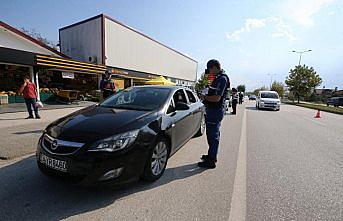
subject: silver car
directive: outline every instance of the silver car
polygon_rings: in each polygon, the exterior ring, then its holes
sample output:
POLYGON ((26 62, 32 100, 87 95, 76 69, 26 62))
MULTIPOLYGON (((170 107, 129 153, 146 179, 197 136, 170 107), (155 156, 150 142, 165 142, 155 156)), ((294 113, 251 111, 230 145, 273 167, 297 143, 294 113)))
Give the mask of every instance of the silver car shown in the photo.
POLYGON ((271 109, 279 111, 280 110, 280 106, 281 102, 278 93, 274 91, 260 91, 257 97, 256 102, 256 108, 259 109, 271 109))

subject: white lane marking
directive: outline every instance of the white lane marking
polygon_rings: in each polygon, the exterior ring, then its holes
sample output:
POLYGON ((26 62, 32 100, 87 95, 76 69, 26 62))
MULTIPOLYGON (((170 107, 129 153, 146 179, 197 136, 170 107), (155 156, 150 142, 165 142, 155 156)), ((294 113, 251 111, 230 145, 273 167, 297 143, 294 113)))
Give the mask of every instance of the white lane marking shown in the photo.
POLYGON ((247 154, 246 127, 246 110, 244 109, 242 121, 241 135, 240 140, 237 163, 236 171, 235 175, 233 191, 232 195, 230 212, 229 221, 246 221, 246 158, 247 154))

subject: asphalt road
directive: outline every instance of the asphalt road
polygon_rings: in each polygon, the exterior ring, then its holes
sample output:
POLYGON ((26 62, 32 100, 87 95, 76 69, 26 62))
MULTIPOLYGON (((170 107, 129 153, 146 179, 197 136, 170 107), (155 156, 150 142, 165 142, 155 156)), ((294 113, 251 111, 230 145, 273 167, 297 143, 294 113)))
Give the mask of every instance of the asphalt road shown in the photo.
POLYGON ((155 183, 138 182, 122 188, 80 188, 45 177, 38 170, 33 156, 0 164, 0 220, 135 220, 288 220, 343 220, 343 116, 322 112, 322 119, 313 119, 315 111, 295 106, 283 106, 280 112, 255 110, 253 103, 246 102, 246 106, 240 106, 238 116, 227 115, 222 123, 220 153, 217 168, 213 170, 203 170, 197 167, 196 163, 201 155, 207 151, 206 137, 192 139, 168 161, 168 167, 163 177, 155 183))
POLYGON ((47 125, 51 122, 63 116, 73 112, 80 109, 82 107, 72 107, 74 108, 69 108, 48 110, 40 111, 41 119, 24 119, 29 115, 25 112, 7 113, 0 114, 0 159, 11 159, 23 156, 35 152, 36 148, 37 142, 42 132, 47 125))

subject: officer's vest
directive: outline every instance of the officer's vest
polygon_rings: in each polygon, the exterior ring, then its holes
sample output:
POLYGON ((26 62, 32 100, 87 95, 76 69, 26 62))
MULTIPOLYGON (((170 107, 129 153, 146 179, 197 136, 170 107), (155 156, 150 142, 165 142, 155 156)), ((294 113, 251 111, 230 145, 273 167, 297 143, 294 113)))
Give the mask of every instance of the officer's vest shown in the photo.
POLYGON ((210 96, 215 95, 217 88, 217 81, 219 77, 224 76, 226 79, 227 77, 227 84, 225 89, 224 94, 218 102, 213 102, 207 101, 207 108, 215 109, 219 109, 224 107, 225 100, 224 102, 224 100, 227 95, 229 87, 230 87, 230 83, 229 78, 226 74, 220 73, 212 83, 210 87, 209 86, 208 96, 210 96))

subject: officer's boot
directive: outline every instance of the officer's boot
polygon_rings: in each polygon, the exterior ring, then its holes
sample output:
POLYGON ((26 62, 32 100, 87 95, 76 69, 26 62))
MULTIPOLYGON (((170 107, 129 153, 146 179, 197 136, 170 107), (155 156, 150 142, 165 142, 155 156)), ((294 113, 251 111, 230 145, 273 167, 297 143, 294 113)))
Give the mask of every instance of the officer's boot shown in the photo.
POLYGON ((214 159, 209 158, 209 159, 206 160, 198 163, 198 166, 202 168, 212 169, 216 168, 216 164, 214 159))

